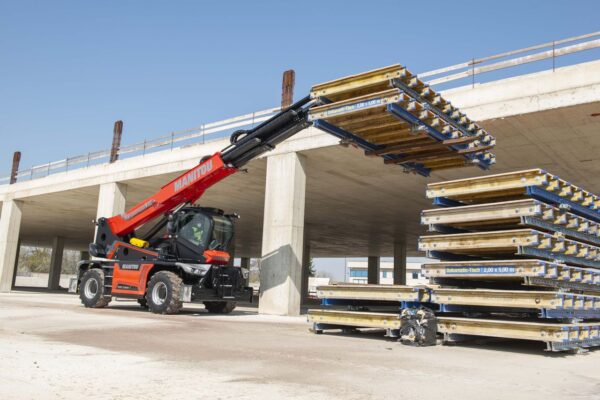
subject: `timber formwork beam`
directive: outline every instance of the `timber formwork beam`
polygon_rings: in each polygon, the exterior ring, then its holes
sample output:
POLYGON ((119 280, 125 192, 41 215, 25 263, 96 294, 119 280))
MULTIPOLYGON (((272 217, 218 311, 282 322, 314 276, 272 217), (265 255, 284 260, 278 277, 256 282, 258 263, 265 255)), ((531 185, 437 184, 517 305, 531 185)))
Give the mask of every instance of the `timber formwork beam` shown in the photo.
POLYGON ((527 227, 552 232, 557 232, 573 239, 588 242, 595 245, 600 245, 600 225, 596 222, 551 205, 532 199, 521 200, 436 209, 424 210, 421 215, 421 223, 428 226, 430 231, 443 232, 478 231, 504 229, 513 229, 521 227, 527 227))
MULTIPOLYGON (((600 345, 600 323, 579 323, 573 324, 532 322, 490 319, 481 319, 450 317, 438 317, 438 333, 443 334, 446 340, 450 341, 454 335, 484 336, 488 337, 540 341, 546 343, 548 350, 555 351, 573 350, 591 347, 600 345)), ((313 324, 312 332, 319 333, 329 329, 360 328, 377 328, 386 330, 389 336, 397 337, 401 324, 401 320, 398 314, 343 311, 315 310, 308 310, 308 321, 313 324)))
POLYGON ((385 285, 329 285, 317 288, 317 297, 322 300, 324 306, 348 305, 361 306, 395 304, 400 309, 423 305, 437 310, 441 312, 463 312, 475 310, 501 313, 506 312, 517 312, 535 314, 542 318, 600 318, 600 296, 549 291, 504 290, 427 287, 397 286, 385 285))
POLYGON ((600 197, 540 169, 529 170, 442 182, 427 184, 427 197, 434 200, 434 204, 445 207, 502 200, 532 198, 561 207, 567 207, 570 213, 579 215, 596 222, 600 222, 600 197))
POLYGON ((489 312, 517 311, 537 310, 539 318, 600 318, 600 297, 598 296, 547 291, 504 290, 435 288, 431 290, 431 302, 442 306, 440 311, 447 312, 455 312, 468 311, 460 307, 447 307, 451 306, 461 306, 478 307, 481 311, 484 307, 489 312))
POLYGON ((540 260, 517 259, 513 260, 471 261, 428 263, 422 265, 422 271, 425 277, 432 279, 440 278, 451 279, 466 279, 503 282, 509 280, 515 280, 531 286, 540 286, 587 291, 600 292, 600 270, 583 268, 557 263, 540 260))
POLYGON ((514 230, 423 236, 419 238, 419 250, 424 251, 432 258, 448 259, 452 257, 470 257, 477 256, 482 257, 504 255, 515 255, 532 256, 552 261, 559 260, 566 263, 593 268, 600 268, 600 248, 595 246, 567 239, 560 235, 553 235, 531 229, 520 229, 514 230))
POLYGON ((426 287, 394 285, 329 285, 317 287, 317 296, 321 299, 344 300, 363 300, 384 301, 407 302, 429 302, 429 293, 426 287))

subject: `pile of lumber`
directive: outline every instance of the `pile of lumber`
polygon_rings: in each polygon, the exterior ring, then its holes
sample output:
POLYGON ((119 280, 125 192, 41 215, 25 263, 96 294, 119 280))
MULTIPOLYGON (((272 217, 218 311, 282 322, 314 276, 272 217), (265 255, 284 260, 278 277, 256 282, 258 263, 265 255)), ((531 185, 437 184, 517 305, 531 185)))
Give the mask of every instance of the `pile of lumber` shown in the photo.
POLYGON ((322 105, 311 108, 309 116, 315 126, 338 137, 346 144, 351 144, 363 149, 367 155, 383 158, 385 163, 401 165, 405 170, 427 176, 431 171, 475 165, 485 170, 495 163, 495 156, 488 151, 495 145, 495 139, 482 128, 405 68, 399 65, 394 65, 316 85, 311 88, 311 98, 320 100, 322 105))
POLYGON ((448 342, 475 336, 522 339, 545 342, 550 351, 577 350, 600 345, 600 202, 597 196, 542 170, 537 169, 496 175, 429 184, 427 194, 440 208, 422 211, 421 221, 433 233, 419 238, 419 248, 430 258, 442 260, 423 265, 423 272, 430 280, 430 285, 420 287, 367 285, 359 288, 345 285, 333 285, 317 288, 326 309, 310 311, 309 317, 317 331, 345 327, 384 328, 389 336, 396 336, 401 324, 398 309, 424 306, 434 310, 438 319, 437 329, 448 342))

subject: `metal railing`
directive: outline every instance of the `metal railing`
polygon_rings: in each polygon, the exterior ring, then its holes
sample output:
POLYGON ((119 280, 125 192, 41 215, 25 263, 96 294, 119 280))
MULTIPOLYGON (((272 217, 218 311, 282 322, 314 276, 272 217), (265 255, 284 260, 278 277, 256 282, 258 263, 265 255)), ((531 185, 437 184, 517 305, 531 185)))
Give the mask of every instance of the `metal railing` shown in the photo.
POLYGON ((473 84, 475 76, 494 71, 506 69, 534 62, 548 59, 552 59, 552 70, 556 65, 555 61, 557 57, 589 50, 596 48, 600 48, 600 32, 595 32, 589 34, 558 40, 490 56, 476 59, 446 67, 418 74, 419 78, 431 78, 426 81, 430 85, 436 85, 471 77, 473 84), (490 61, 533 52, 542 49, 547 49, 547 50, 489 64, 490 61))
MULTIPOLYGON (((196 128, 174 132, 169 135, 129 145, 121 146, 118 153, 120 158, 124 156, 141 155, 155 151, 163 150, 167 148, 173 149, 177 145, 185 144, 185 142, 196 143, 204 143, 220 139, 239 128, 251 127, 268 119, 281 109, 272 108, 202 125, 196 128)), ((63 172, 96 164, 108 162, 110 158, 111 150, 107 149, 60 160, 32 167, 28 169, 18 171, 17 181, 20 181, 42 177, 58 172, 63 172)), ((10 176, 0 178, 0 185, 9 182, 10 176)))
MULTIPOLYGON (((589 34, 563 39, 476 59, 446 67, 418 74, 419 78, 424 79, 428 85, 438 85, 470 78, 473 85, 476 76, 495 71, 508 69, 521 65, 543 60, 552 59, 552 69, 556 68, 555 58, 600 47, 600 31, 589 34), (490 62, 517 55, 518 57, 490 63, 490 62), (545 50, 539 52, 533 53, 538 50, 545 50)), ((200 143, 220 139, 236 129, 246 127, 251 127, 266 120, 280 110, 280 108, 272 108, 265 110, 239 116, 216 122, 204 124, 199 127, 187 130, 174 132, 169 135, 158 138, 120 147, 119 152, 119 157, 137 155, 168 148, 173 149, 176 144, 180 146, 185 144, 200 143)), ((110 157, 110 149, 107 149, 35 166, 25 170, 18 171, 17 181, 32 179, 91 165, 108 162, 110 157)), ((10 176, 0 177, 0 185, 9 183, 10 176)))

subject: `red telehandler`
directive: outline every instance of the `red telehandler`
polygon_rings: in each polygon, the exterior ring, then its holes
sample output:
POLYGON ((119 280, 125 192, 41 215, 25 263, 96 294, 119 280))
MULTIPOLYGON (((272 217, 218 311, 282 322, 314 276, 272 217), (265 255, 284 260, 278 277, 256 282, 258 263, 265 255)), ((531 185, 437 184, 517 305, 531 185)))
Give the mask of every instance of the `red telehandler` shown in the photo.
POLYGON ((144 307, 155 313, 170 314, 177 313, 185 301, 202 302, 210 313, 230 313, 238 300, 252 299, 252 288, 245 287, 245 280, 241 268, 231 266, 229 250, 234 232, 233 220, 237 215, 229 215, 218 209, 194 206, 194 202, 209 188, 228 176, 236 172, 249 161, 270 150, 283 141, 310 125, 307 111, 316 101, 307 96, 251 130, 236 131, 231 136, 229 146, 211 156, 204 157, 199 164, 162 187, 159 191, 122 214, 96 220, 96 238, 88 247, 93 258, 79 263, 77 286, 70 290, 79 291, 81 300, 85 307, 106 307, 113 297, 134 298, 144 307), (157 218, 161 218, 148 230, 147 224, 157 218))
POLYGON ((476 165, 486 170, 496 159, 487 150, 494 145, 494 139, 416 77, 398 64, 314 86, 309 95, 252 129, 233 132, 230 139, 231 144, 220 152, 203 158, 199 164, 161 188, 159 192, 120 215, 98 219, 95 240, 90 246, 90 253, 95 259, 80 262, 78 276, 70 290, 78 291, 85 307, 105 307, 114 296, 136 298, 141 305, 156 313, 177 313, 185 301, 203 302, 210 313, 230 313, 238 300, 251 299, 253 290, 246 287, 242 269, 231 266, 229 253, 233 232, 233 220, 237 215, 229 215, 220 210, 193 205, 207 189, 238 170, 251 160, 272 149, 283 141, 314 123, 314 126, 364 150, 367 155, 380 156, 386 164, 397 164, 410 171, 427 176, 431 170, 476 165))

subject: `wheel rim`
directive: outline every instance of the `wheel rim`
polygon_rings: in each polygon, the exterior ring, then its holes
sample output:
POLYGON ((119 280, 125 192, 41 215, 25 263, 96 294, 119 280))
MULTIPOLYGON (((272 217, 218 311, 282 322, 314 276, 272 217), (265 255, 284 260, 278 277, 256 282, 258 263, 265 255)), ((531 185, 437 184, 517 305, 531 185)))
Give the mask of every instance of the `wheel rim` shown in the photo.
POLYGON ((152 294, 152 300, 154 304, 159 305, 163 305, 165 302, 167 297, 168 291, 167 285, 163 282, 159 282, 153 287, 152 294))
POLYGON ((96 279, 92 278, 87 280, 84 287, 84 293, 85 297, 90 299, 95 297, 98 292, 99 285, 96 279))

